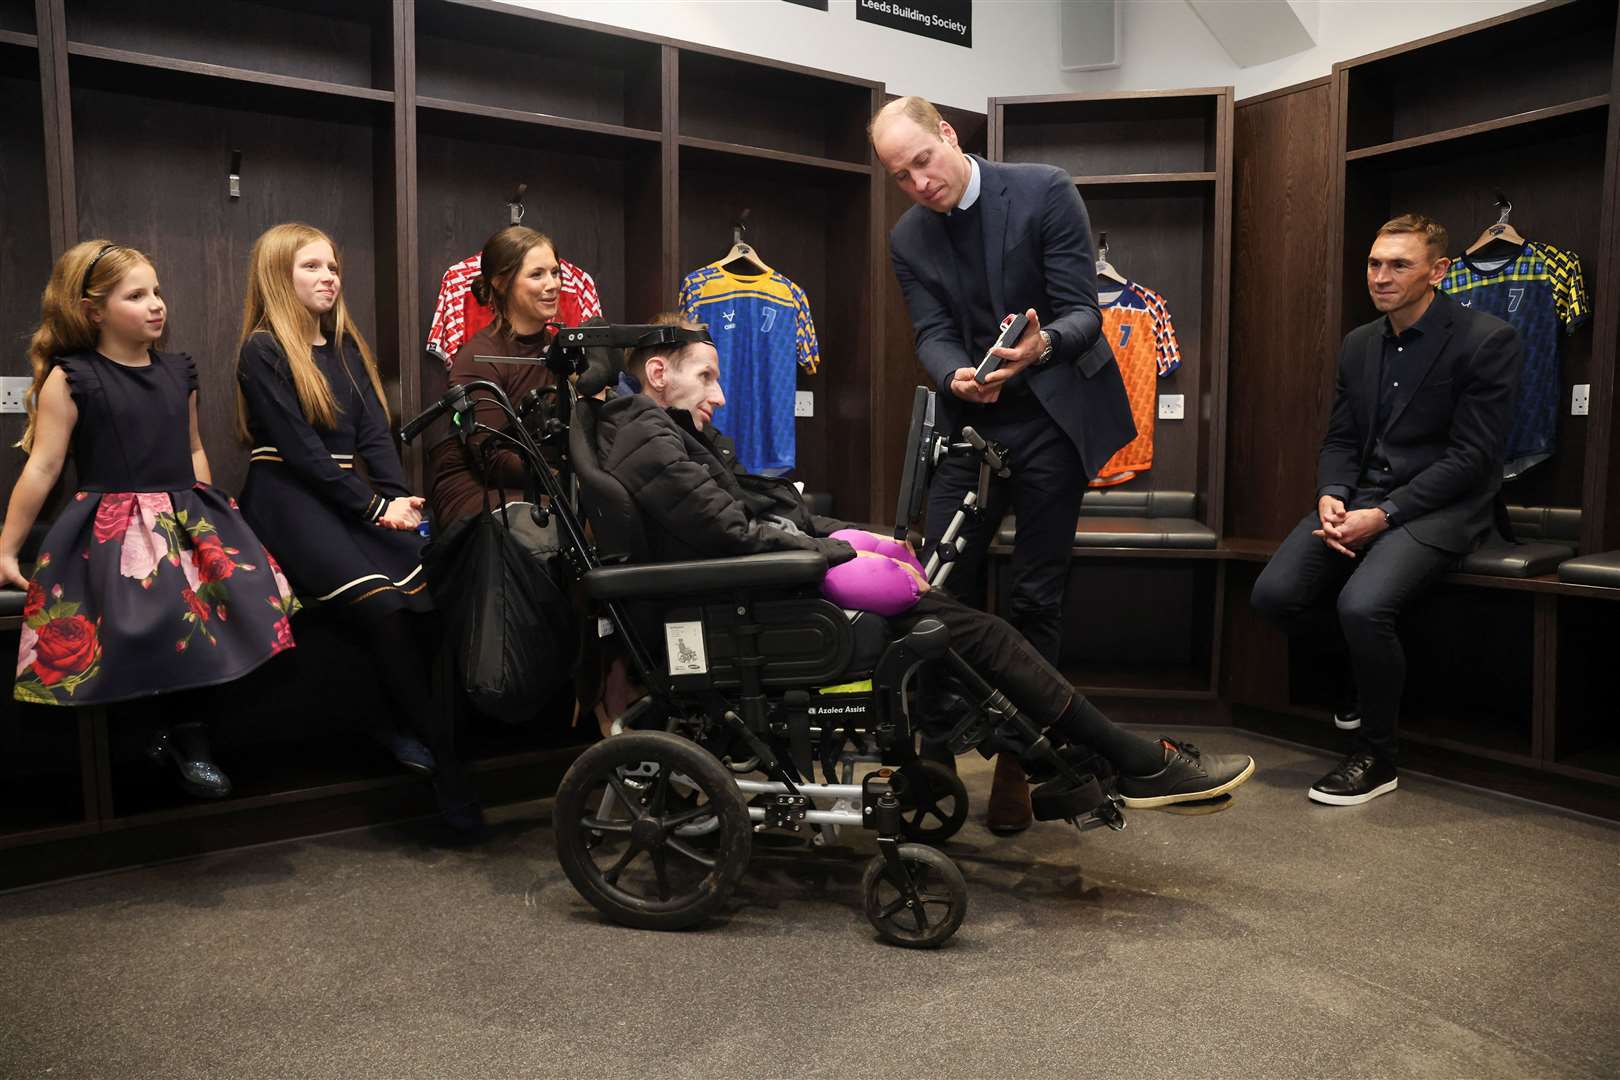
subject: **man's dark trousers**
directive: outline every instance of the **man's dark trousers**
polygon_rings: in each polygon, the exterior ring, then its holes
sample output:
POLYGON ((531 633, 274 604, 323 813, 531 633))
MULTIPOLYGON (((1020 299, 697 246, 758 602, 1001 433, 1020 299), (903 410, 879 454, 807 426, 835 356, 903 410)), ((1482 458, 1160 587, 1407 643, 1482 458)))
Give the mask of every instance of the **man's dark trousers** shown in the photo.
MULTIPOLYGON (((1004 421, 981 422, 975 426, 978 433, 1007 447, 1012 463, 1012 477, 992 483, 989 503, 981 520, 963 530, 968 543, 947 581, 947 590, 972 607, 985 608, 987 549, 1003 515, 1011 509, 1016 521, 1011 590, 1005 617, 1054 667, 1060 666, 1064 592, 1071 560, 1075 526, 1086 487, 1084 468, 1070 438, 1038 408, 1004 421)), ((953 456, 940 466, 930 486, 927 513, 927 539, 931 545, 942 537, 964 495, 979 484, 979 459, 953 456)))
POLYGON ((1256 582, 1252 596, 1253 606, 1288 632, 1299 631, 1310 622, 1313 607, 1335 596, 1339 625, 1349 650, 1362 720, 1356 739, 1357 749, 1367 750, 1394 764, 1397 758, 1397 725, 1406 674, 1405 654, 1397 633, 1398 616, 1408 603, 1456 562, 1459 555, 1422 543, 1401 526, 1379 534, 1353 559, 1331 549, 1312 532, 1321 525, 1314 512, 1302 519, 1275 553, 1256 582))

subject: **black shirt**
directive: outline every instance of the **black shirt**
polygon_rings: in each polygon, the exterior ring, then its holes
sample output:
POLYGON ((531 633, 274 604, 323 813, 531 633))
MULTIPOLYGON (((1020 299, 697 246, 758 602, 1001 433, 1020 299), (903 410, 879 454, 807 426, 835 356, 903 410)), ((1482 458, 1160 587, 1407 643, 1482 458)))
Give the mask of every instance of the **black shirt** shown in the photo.
POLYGON ((1383 320, 1377 402, 1373 425, 1373 440, 1354 492, 1332 489, 1323 490, 1322 495, 1336 495, 1346 502, 1348 509, 1380 508, 1384 511, 1392 527, 1399 524, 1397 506, 1388 498, 1396 486, 1391 463, 1384 448, 1383 438, 1392 418, 1402 379, 1412 371, 1417 353, 1433 343, 1432 331, 1438 305, 1432 299, 1429 307, 1418 321, 1399 334, 1395 333, 1387 317, 1383 320))

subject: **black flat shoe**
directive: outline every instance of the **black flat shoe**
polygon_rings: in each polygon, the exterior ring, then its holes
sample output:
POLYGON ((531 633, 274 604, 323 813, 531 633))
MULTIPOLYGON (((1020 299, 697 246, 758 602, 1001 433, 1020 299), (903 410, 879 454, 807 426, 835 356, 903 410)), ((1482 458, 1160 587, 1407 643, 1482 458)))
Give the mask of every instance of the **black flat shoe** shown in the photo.
POLYGON ((423 776, 433 776, 436 769, 436 762, 429 748, 413 735, 390 729, 382 729, 372 733, 374 739, 405 769, 423 776))
POLYGON ((156 733, 146 750, 147 757, 159 768, 174 767, 179 786, 191 796, 207 799, 220 799, 228 796, 233 791, 229 779, 204 750, 198 750, 196 735, 187 741, 192 743, 189 753, 183 750, 172 729, 162 729, 156 733))

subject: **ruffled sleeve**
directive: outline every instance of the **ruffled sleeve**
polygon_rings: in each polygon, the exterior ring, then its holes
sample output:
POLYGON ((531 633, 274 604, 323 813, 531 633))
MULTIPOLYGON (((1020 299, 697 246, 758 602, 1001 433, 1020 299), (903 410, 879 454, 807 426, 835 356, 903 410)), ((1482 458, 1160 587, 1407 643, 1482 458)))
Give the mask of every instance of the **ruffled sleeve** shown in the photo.
POLYGON ((63 371, 67 381, 70 395, 76 407, 82 409, 88 397, 100 389, 99 373, 95 367, 94 357, 84 352, 71 355, 52 358, 52 365, 63 371))

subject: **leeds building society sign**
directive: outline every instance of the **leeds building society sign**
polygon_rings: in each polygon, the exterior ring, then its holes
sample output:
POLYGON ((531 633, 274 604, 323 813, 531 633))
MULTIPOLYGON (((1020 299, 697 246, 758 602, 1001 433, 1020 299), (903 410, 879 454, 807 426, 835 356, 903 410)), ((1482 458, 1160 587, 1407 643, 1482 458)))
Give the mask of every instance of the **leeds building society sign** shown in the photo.
POLYGON ((967 47, 972 46, 971 27, 972 19, 971 0, 857 0, 856 13, 858 20, 876 24, 967 47))

